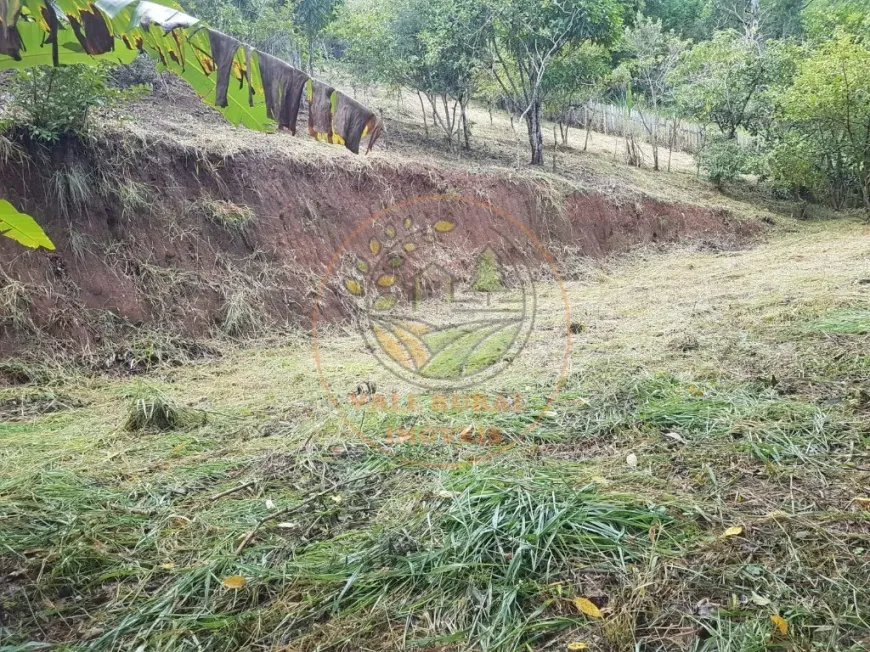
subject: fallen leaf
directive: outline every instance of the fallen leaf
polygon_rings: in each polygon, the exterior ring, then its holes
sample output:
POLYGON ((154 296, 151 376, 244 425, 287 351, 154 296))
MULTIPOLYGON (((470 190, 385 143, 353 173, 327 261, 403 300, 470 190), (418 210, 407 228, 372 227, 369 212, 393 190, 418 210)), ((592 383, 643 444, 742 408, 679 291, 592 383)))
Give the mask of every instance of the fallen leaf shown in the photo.
POLYGON ((585 650, 588 649, 587 643, 576 641, 568 644, 567 649, 571 651, 585 650))
POLYGON ((637 467, 638 463, 638 458, 634 453, 630 453, 626 458, 627 465, 633 468, 637 467))
POLYGON ((727 538, 737 536, 744 532, 743 526, 733 526, 726 529, 722 535, 721 534, 722 538, 727 538))
POLYGON ((857 497, 853 500, 858 504, 866 507, 870 506, 870 497, 857 497))
POLYGON ((246 582, 245 578, 241 576, 237 575, 233 575, 226 578, 221 583, 227 588, 235 590, 241 589, 245 586, 246 582))
POLYGON ((672 432, 667 432, 669 433, 664 433, 664 436, 672 439, 681 443, 685 444, 687 443, 685 439, 680 435, 678 433, 672 432))
POLYGON ((166 570, 170 570, 174 568, 174 563, 170 562, 168 562, 160 565, 161 568, 166 570))
POLYGON ((281 522, 277 524, 277 527, 283 529, 293 529, 299 526, 298 525, 298 524, 294 522, 281 522))
POLYGON ((765 606, 770 605, 771 601, 770 599, 759 595, 753 592, 751 596, 751 601, 755 604, 759 606, 765 606))
POLYGON ((602 615, 599 609, 593 602, 586 598, 582 597, 576 597, 573 601, 576 608, 582 613, 593 618, 601 618, 602 615))
POLYGON ((788 624, 785 619, 778 615, 771 615, 770 618, 771 622, 775 625, 780 634, 784 636, 788 634, 788 624))
POLYGON ((342 496, 338 494, 337 494, 330 497, 333 502, 337 503, 337 504, 342 502, 342 496))
POLYGON ((276 505, 272 499, 266 499, 265 504, 266 508, 271 510, 275 508, 276 505))

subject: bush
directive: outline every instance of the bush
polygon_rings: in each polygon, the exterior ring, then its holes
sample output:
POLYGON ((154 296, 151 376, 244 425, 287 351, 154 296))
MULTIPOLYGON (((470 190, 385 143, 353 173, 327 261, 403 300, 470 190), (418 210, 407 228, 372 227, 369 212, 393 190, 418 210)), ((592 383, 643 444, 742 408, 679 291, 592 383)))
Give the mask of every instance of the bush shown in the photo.
POLYGON ((736 139, 714 138, 701 154, 701 163, 707 173, 709 180, 716 184, 717 188, 721 188, 724 181, 732 181, 738 178, 741 174, 746 172, 750 162, 750 156, 739 144, 736 139))
POLYGON ((115 108, 125 101, 142 93, 142 86, 128 91, 111 87, 107 81, 111 67, 107 64, 95 65, 76 64, 60 67, 41 66, 20 71, 10 90, 9 118, 5 126, 6 131, 16 136, 44 143, 53 143, 69 137, 81 138, 87 135, 90 128, 92 115, 95 110, 115 108))

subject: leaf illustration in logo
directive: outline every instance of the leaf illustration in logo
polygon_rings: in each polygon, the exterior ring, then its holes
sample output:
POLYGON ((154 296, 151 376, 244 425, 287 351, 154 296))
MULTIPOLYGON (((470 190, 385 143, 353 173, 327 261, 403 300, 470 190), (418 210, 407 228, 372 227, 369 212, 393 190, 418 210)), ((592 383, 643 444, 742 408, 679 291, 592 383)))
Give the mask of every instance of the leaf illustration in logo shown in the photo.
POLYGON ((395 276, 391 275, 385 275, 380 276, 376 281, 378 286, 383 287, 389 287, 395 284, 395 280, 396 280, 395 276))
POLYGON ((385 228, 385 233, 389 239, 392 239, 396 237, 396 230, 394 226, 392 225, 387 225, 385 228))
POLYGON ((439 220, 433 225, 433 229, 438 232, 444 233, 452 231, 456 227, 456 223, 446 220, 439 220))
POLYGON ((363 291, 362 286, 356 280, 350 279, 346 279, 344 284, 346 288, 349 292, 355 296, 363 296, 363 291))
POLYGON ((409 253, 415 251, 417 247, 414 243, 409 243, 403 244, 403 249, 407 252, 409 253))
POLYGON ((372 238, 369 243, 369 248, 372 254, 376 255, 380 252, 381 248, 381 244, 376 238, 372 238))
POLYGON ((403 222, 403 226, 405 230, 410 230, 413 226, 413 222, 412 218, 408 217, 406 217, 403 222))
POLYGON ((368 273, 369 269, 369 266, 367 262, 359 258, 356 262, 356 267, 360 272, 364 273, 368 273))

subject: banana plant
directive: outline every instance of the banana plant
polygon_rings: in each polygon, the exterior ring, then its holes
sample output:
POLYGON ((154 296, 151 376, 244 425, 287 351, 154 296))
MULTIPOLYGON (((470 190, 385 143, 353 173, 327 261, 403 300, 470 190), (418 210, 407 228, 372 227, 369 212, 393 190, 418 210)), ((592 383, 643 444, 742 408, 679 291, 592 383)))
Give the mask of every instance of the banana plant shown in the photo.
MULTIPOLYGON (((0 0, 0 69, 20 69, 43 65, 56 66, 77 63, 92 63, 100 59, 127 64, 143 51, 157 60, 159 69, 173 71, 186 80, 203 100, 221 111, 230 123, 261 131, 274 131, 274 107, 267 109, 257 52, 232 38, 206 28, 198 19, 183 12, 174 0, 0 0)), ((29 216, 19 213, 7 201, 0 205, 0 233, 16 240, 27 246, 53 248, 50 240, 29 216)), ((373 113, 362 107, 368 118, 365 128, 359 123, 357 128, 370 134, 369 149, 380 132, 379 123, 373 113)), ((336 137, 329 142, 346 142, 336 137)))

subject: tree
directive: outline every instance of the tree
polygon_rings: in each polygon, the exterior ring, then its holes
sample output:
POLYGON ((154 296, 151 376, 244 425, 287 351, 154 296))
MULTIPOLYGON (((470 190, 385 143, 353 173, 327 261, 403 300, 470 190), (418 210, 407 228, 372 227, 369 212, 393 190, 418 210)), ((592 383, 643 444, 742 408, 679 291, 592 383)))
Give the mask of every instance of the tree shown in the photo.
POLYGON ((652 144, 654 169, 659 170, 659 153, 661 113, 664 106, 671 101, 673 92, 670 74, 679 62, 682 54, 689 47, 689 42, 682 39, 672 32, 665 32, 661 21, 639 15, 633 25, 626 27, 623 39, 623 48, 630 58, 625 64, 631 75, 632 87, 635 93, 636 108, 652 144))
POLYGON ((792 177, 787 166, 778 166, 780 178, 791 179, 795 185, 808 185, 806 179, 824 179, 834 206, 838 208, 845 202, 844 192, 858 194, 866 209, 870 211, 870 50, 864 41, 840 31, 834 38, 824 43, 799 65, 798 72, 791 87, 782 97, 782 117, 790 127, 791 135, 780 144, 779 156, 787 161, 797 151, 810 155, 813 165, 811 171, 800 167, 792 177))
POLYGON ((342 0, 296 0, 293 10, 294 19, 305 35, 307 44, 306 50, 307 58, 307 71, 310 75, 314 74, 313 56, 316 38, 320 35, 336 15, 336 9, 342 0))
POLYGON ((341 13, 333 32, 348 44, 341 61, 353 70, 394 87, 406 87, 419 92, 425 120, 427 111, 422 98, 428 102, 432 120, 445 134, 450 144, 464 136, 466 149, 470 144, 466 112, 481 64, 485 43, 486 7, 475 0, 376 0, 375 2, 355 3, 341 13))
POLYGON ((546 113, 558 121, 563 144, 567 143, 568 124, 572 113, 578 108, 587 105, 601 90, 603 81, 609 71, 610 65, 610 54, 606 48, 587 42, 569 48, 563 56, 558 59, 548 68, 542 85, 544 92, 546 113))
POLYGON ((491 69, 512 105, 518 109, 527 126, 532 165, 543 164, 542 109, 548 90, 545 80, 548 69, 563 56, 570 47, 586 41, 607 45, 615 39, 622 25, 623 5, 617 0, 489 0, 491 20, 490 34, 491 69))
POLYGON ((675 86, 675 100, 682 113, 705 124, 714 123, 726 138, 735 139, 741 127, 754 134, 761 131, 771 115, 771 95, 768 91, 788 79, 794 68, 793 51, 789 46, 775 43, 764 44, 732 30, 717 32, 712 40, 696 44, 666 78, 675 86))

